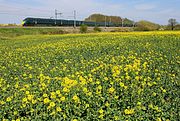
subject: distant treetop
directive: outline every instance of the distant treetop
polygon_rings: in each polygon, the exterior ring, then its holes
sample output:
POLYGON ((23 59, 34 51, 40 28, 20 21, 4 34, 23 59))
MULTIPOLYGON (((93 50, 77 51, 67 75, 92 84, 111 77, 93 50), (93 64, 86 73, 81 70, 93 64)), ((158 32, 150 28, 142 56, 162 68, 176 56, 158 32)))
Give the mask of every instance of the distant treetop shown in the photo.
MULTIPOLYGON (((106 22, 104 21, 108 22, 111 22, 117 24, 118 24, 122 23, 122 17, 116 16, 109 16, 101 14, 93 14, 91 15, 87 18, 85 18, 85 21, 100 22, 106 22)), ((123 23, 125 24, 132 24, 135 23, 131 20, 127 18, 123 18, 123 23)))

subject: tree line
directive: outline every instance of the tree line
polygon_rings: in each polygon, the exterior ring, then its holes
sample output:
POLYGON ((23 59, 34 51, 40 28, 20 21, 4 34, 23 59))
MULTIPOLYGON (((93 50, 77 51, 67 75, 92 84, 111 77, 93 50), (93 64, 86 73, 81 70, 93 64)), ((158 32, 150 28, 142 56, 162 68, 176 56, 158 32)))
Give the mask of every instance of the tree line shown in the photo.
POLYGON ((135 26, 135 30, 140 31, 145 31, 162 30, 180 30, 180 25, 177 21, 176 19, 172 18, 168 20, 168 24, 166 25, 160 25, 149 21, 143 20, 136 22, 134 22, 134 21, 127 18, 123 18, 118 16, 109 16, 101 14, 93 14, 88 17, 84 19, 86 20, 84 21, 100 22, 111 22, 117 25, 122 25, 122 21, 124 25, 133 25, 135 26))

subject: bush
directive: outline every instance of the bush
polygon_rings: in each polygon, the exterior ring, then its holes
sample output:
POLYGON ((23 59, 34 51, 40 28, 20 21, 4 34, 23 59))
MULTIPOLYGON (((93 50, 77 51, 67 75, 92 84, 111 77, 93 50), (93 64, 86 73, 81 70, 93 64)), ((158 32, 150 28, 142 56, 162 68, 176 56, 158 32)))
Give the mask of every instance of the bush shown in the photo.
POLYGON ((68 32, 61 30, 53 30, 55 31, 50 31, 40 32, 40 34, 47 34, 51 35, 60 34, 64 34, 68 33, 68 32))
POLYGON ((146 21, 142 20, 144 21, 139 21, 137 24, 136 29, 135 27, 135 31, 152 31, 157 30, 161 27, 159 25, 148 21, 146 21))
POLYGON ((180 24, 179 24, 175 26, 175 30, 180 30, 180 24))
MULTIPOLYGON (((164 28, 166 29, 164 30, 172 30, 171 26, 166 25, 164 28)), ((175 26, 174 30, 180 30, 180 24, 179 24, 175 26)))
POLYGON ((100 28, 96 26, 94 28, 95 33, 96 32, 101 32, 102 31, 101 28, 100 28))
POLYGON ((110 31, 113 32, 130 32, 134 30, 131 28, 117 28, 110 31))
POLYGON ((17 26, 14 22, 14 24, 9 23, 7 26, 17 26))
POLYGON ((87 25, 81 25, 80 28, 80 33, 87 33, 88 28, 87 25))

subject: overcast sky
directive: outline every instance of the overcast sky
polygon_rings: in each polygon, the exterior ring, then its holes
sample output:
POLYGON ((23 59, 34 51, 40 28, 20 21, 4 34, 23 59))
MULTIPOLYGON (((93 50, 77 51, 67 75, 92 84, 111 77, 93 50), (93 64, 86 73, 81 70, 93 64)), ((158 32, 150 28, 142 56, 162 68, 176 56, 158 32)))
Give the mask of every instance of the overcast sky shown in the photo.
POLYGON ((168 19, 171 18, 175 18, 179 23, 180 21, 180 0, 0 0, 0 23, 21 23, 22 20, 27 17, 42 17, 47 18, 54 17, 55 9, 59 10, 58 11, 63 13, 61 17, 58 18, 69 19, 73 19, 73 11, 76 10, 77 12, 77 19, 82 20, 90 15, 90 14, 95 13, 101 13, 107 15, 113 15, 117 16, 126 17, 135 21, 142 20, 147 20, 161 24, 167 24, 168 19))

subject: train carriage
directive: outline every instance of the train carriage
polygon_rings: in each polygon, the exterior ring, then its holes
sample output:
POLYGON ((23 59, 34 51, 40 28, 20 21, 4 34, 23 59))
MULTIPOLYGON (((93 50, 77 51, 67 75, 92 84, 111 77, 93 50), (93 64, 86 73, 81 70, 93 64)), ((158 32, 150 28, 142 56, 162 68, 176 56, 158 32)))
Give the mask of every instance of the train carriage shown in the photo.
MULTIPOLYGON (((110 22, 97 22, 81 21, 68 20, 60 19, 52 19, 36 18, 28 18, 24 19, 22 23, 23 23, 23 26, 74 26, 74 24, 77 26, 85 25, 94 27, 95 26, 105 27, 103 26, 111 27, 115 27, 122 26, 121 24, 117 24, 110 22)), ((124 27, 131 27, 134 25, 130 24, 124 24, 124 27)))

